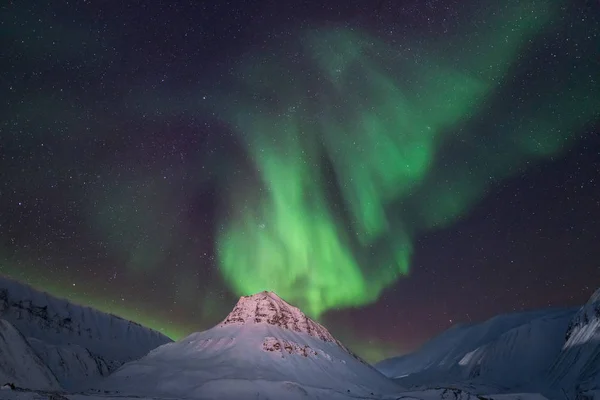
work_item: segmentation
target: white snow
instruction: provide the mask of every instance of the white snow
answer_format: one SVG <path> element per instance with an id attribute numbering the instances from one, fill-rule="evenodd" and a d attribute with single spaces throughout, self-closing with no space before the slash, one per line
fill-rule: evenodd
<path id="1" fill-rule="evenodd" d="M 77 345 L 51 345 L 34 338 L 29 338 L 28 342 L 57 378 L 63 388 L 68 389 L 77 389 L 80 387 L 88 385 L 87 381 L 100 376 L 108 375 L 109 368 L 103 359 L 93 355 L 86 349 Z"/>
<path id="2" fill-rule="evenodd" d="M 481 396 L 469 391 L 460 389 L 453 387 L 440 387 L 440 388 L 403 392 L 399 398 L 403 400 L 486 400 L 547 400 L 543 395 L 536 393 L 520 393 L 498 394 L 492 394 Z"/>
<path id="3" fill-rule="evenodd" d="M 0 363 L 6 372 L 0 378 L 8 378 L 17 374 L 15 384 L 25 388 L 55 388 L 60 386 L 67 389 L 75 389 L 83 385 L 89 385 L 86 381 L 108 373 L 125 362 L 139 358 L 158 346 L 171 340 L 157 332 L 115 316 L 103 313 L 92 308 L 79 306 L 36 290 L 28 286 L 12 280 L 0 277 L 0 317 L 16 332 L 22 337 L 26 345 L 19 346 L 9 345 L 10 353 L 0 352 Z M 37 370 L 31 369 L 33 378 L 27 379 L 17 373 L 30 364 L 42 365 Z M 29 364 L 22 364 L 19 360 L 23 357 L 30 360 Z M 38 375 L 51 375 L 51 380 L 39 378 Z"/>
<path id="4" fill-rule="evenodd" d="M 563 348 L 553 365 L 548 377 L 554 389 L 570 396 L 574 396 L 579 393 L 587 392 L 589 396 L 593 396 L 600 392 L 600 289 L 591 296 L 588 303 L 580 308 L 572 319 L 567 331 Z"/>
<path id="5" fill-rule="evenodd" d="M 504 387 L 520 387 L 548 372 L 549 367 L 558 354 L 564 338 L 564 327 L 568 320 L 570 313 L 561 313 L 557 315 L 552 314 L 534 319 L 530 322 L 514 328 L 504 333 L 494 340 L 479 347 L 466 355 L 459 363 L 460 368 L 455 368 L 463 379 L 478 379 L 500 385 Z"/>
<path id="6" fill-rule="evenodd" d="M 528 381 L 545 372 L 551 362 L 558 354 L 564 338 L 564 333 L 575 310 L 571 309 L 559 309 L 501 315 L 479 324 L 455 326 L 433 339 L 417 351 L 408 355 L 382 361 L 375 366 L 386 375 L 395 378 L 403 377 L 401 382 L 408 384 L 428 384 L 438 381 L 442 376 L 445 381 L 459 381 L 476 378 L 502 386 L 514 386 Z"/>
<path id="7" fill-rule="evenodd" d="M 587 343 L 600 341 L 600 318 L 595 318 L 591 320 L 591 321 L 584 325 L 580 325 L 575 327 L 570 334 L 568 339 L 564 346 L 565 350 L 569 348 L 583 345 Z"/>
<path id="8" fill-rule="evenodd" d="M 549 310 L 498 316 L 480 324 L 452 328 L 426 344 L 420 350 L 406 356 L 390 359 L 377 364 L 379 370 L 394 378 L 403 385 L 418 388 L 452 384 L 461 388 L 467 387 L 479 394 L 498 392 L 506 393 L 519 391 L 536 392 L 553 399 L 592 399 L 600 393 L 600 289 L 591 296 L 589 303 L 578 309 Z"/>
<path id="9" fill-rule="evenodd" d="M 289 382 L 278 383 L 266 382 L 249 383 L 231 382 L 225 387 L 218 387 L 214 393 L 208 393 L 203 399 L 228 399 L 243 400 L 247 399 L 270 400 L 320 399 L 325 400 L 355 400 L 361 398 L 348 394 L 339 394 L 331 391 L 306 389 Z M 450 388 L 440 388 L 430 390 L 406 392 L 390 397 L 379 397 L 380 400 L 394 400 L 398 399 L 407 400 L 546 400 L 545 396 L 535 393 L 496 394 L 483 396 L 478 396 L 472 393 L 460 391 Z M 155 397 L 132 397 L 121 395 L 95 394 L 75 394 L 7 391 L 2 394 L 2 400 L 160 400 Z M 598 400 L 590 397 L 589 400 Z M 172 398 L 167 400 L 178 400 Z"/>
<path id="10" fill-rule="evenodd" d="M 55 345 L 66 345 L 75 344 L 87 349 L 93 354 L 101 357 L 107 361 L 116 361 L 120 363 L 136 359 L 143 356 L 153 349 L 172 340 L 158 332 L 115 316 L 87 307 L 80 306 L 36 290 L 29 286 L 0 276 L 0 316 L 18 329 L 25 337 L 38 339 L 45 343 Z"/>
<path id="11" fill-rule="evenodd" d="M 285 302 L 272 293 L 262 293 L 241 299 L 232 312 L 222 323 L 207 331 L 193 334 L 177 342 L 164 345 L 154 350 L 142 359 L 128 363 L 98 384 L 98 389 L 129 395 L 152 395 L 193 398 L 239 398 L 243 394 L 256 398 L 256 393 L 274 398 L 331 398 L 340 397 L 378 398 L 382 395 L 401 392 L 402 388 L 382 375 L 371 366 L 348 351 L 323 327 L 305 316 L 301 311 Z"/>
<path id="12" fill-rule="evenodd" d="M 44 390 L 58 390 L 60 386 L 56 378 L 49 369 L 37 355 L 29 345 L 25 338 L 7 321 L 0 319 L 0 386 L 11 383 L 18 386 Z M 0 394 L 0 399 L 4 396 Z"/>

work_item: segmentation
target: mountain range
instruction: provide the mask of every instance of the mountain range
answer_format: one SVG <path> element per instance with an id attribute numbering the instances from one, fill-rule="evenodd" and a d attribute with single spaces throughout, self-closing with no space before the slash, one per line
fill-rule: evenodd
<path id="1" fill-rule="evenodd" d="M 192 334 L 176 342 L 157 332 L 121 318 L 59 299 L 12 280 L 0 277 L 0 387 L 0 399 L 167 399 L 384 399 L 513 400 L 520 399 L 600 400 L 600 289 L 583 307 L 531 311 L 497 316 L 481 323 L 457 325 L 429 341 L 415 352 L 383 361 L 373 366 L 363 360 L 330 334 L 326 328 L 270 291 L 241 297 L 229 315 L 212 329 Z"/>

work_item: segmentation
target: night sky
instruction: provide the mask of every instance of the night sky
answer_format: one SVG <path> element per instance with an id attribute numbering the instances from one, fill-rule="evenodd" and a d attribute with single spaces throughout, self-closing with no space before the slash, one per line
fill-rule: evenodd
<path id="1" fill-rule="evenodd" d="M 583 303 L 600 284 L 600 3 L 596 1 L 524 0 L 485 2 L 458 0 L 337 0 L 333 1 L 255 0 L 247 1 L 95 1 L 3 2 L 1 9 L 0 105 L 0 272 L 45 291 L 137 321 L 177 339 L 191 332 L 207 329 L 226 316 L 239 296 L 270 289 L 328 327 L 332 333 L 370 362 L 409 351 L 453 324 L 481 321 L 499 313 Z"/>

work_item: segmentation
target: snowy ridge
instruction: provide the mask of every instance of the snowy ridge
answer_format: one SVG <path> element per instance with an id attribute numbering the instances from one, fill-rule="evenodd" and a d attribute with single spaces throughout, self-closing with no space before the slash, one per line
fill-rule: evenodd
<path id="1" fill-rule="evenodd" d="M 144 356 L 149 351 L 172 340 L 158 332 L 113 315 L 106 314 L 94 309 L 73 304 L 67 301 L 36 290 L 27 285 L 0 276 L 0 317 L 8 321 L 26 337 L 37 339 L 49 345 L 78 345 L 109 362 L 116 361 L 118 364 Z"/>
<path id="2" fill-rule="evenodd" d="M 7 321 L 0 319 L 0 385 L 7 383 L 11 383 L 23 387 L 28 387 L 33 389 L 48 390 L 59 390 L 60 386 L 56 378 L 50 370 L 37 355 L 23 336 Z"/>
<path id="3" fill-rule="evenodd" d="M 550 365 L 558 355 L 563 338 L 563 333 L 571 315 L 571 311 L 563 313 L 552 314 L 534 319 L 530 322 L 511 329 L 490 342 L 465 355 L 459 362 L 458 372 L 463 379 L 480 379 L 486 382 L 495 383 L 503 387 L 521 387 L 542 376 L 547 373 Z"/>
<path id="4" fill-rule="evenodd" d="M 532 392 L 539 393 L 551 399 L 574 400 L 565 398 L 561 390 L 551 389 L 547 377 L 553 363 L 560 354 L 564 343 L 565 333 L 577 309 L 554 309 L 497 316 L 482 323 L 450 329 L 423 346 L 421 350 L 403 357 L 384 361 L 375 366 L 386 374 L 403 372 L 404 376 L 393 375 L 400 384 L 414 389 L 435 387 L 440 385 L 463 388 L 480 395 L 515 392 Z"/>
<path id="5" fill-rule="evenodd" d="M 406 356 L 385 360 L 375 366 L 382 372 L 397 379 L 402 385 L 413 387 L 430 387 L 441 384 L 474 388 L 479 394 L 515 391 L 526 392 L 537 392 L 552 399 L 576 400 L 597 398 L 600 393 L 600 290 L 596 290 L 586 305 L 579 308 L 547 310 L 498 316 L 479 324 L 452 328 L 427 343 L 419 350 Z"/>
<path id="6" fill-rule="evenodd" d="M 415 352 L 404 356 L 388 359 L 376 364 L 377 368 L 388 377 L 404 379 L 412 375 L 418 374 L 418 384 L 425 384 L 442 376 L 446 379 L 459 379 L 480 377 L 484 378 L 487 373 L 498 374 L 491 371 L 515 370 L 514 366 L 505 364 L 519 358 L 520 351 L 524 351 L 532 356 L 543 354 L 554 346 L 554 355 L 558 354 L 560 343 L 571 317 L 575 313 L 576 309 L 553 309 L 546 310 L 500 315 L 478 324 L 462 325 L 449 329 L 425 344 Z M 504 376 L 510 380 L 515 376 Z M 529 326 L 533 321 L 537 321 L 533 326 Z"/>

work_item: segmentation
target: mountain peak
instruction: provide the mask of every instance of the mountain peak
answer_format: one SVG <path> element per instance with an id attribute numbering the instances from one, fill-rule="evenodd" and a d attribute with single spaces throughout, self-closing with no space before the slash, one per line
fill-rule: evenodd
<path id="1" fill-rule="evenodd" d="M 599 303 L 600 303 L 600 288 L 598 288 L 592 295 L 588 301 L 588 304 Z"/>
<path id="2" fill-rule="evenodd" d="M 264 291 L 248 296 L 241 296 L 234 308 L 229 314 L 218 326 L 235 325 L 268 324 L 297 332 L 304 333 L 327 342 L 333 342 L 338 344 L 343 347 L 328 331 L 326 328 L 306 316 L 301 310 L 296 307 L 291 305 L 279 297 L 276 293 L 269 291 Z"/>
<path id="3" fill-rule="evenodd" d="M 352 393 L 352 398 L 375 398 L 375 391 L 395 393 L 401 389 L 396 383 L 388 379 L 333 338 L 324 327 L 307 317 L 296 307 L 289 304 L 273 292 L 263 291 L 250 296 L 242 296 L 227 317 L 218 325 L 205 331 L 194 333 L 174 343 L 159 347 L 143 358 L 126 364 L 100 383 L 99 389 L 106 388 L 126 394 L 135 394 L 141 397 L 196 398 L 249 398 L 248 393 L 255 392 L 270 398 L 348 398 L 347 393 Z M 184 374 L 173 374 L 173 369 L 186 370 Z M 156 393 L 148 382 L 152 382 L 160 392 Z M 237 382 L 233 386 L 227 382 Z"/>

